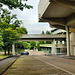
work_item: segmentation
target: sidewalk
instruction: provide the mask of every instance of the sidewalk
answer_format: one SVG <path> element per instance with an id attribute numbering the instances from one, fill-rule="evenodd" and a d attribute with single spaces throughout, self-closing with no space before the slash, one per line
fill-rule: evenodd
<path id="1" fill-rule="evenodd" d="M 15 62 L 18 57 L 5 57 L 7 58 L 0 59 L 0 75 L 2 75 L 11 65 Z"/>
<path id="2" fill-rule="evenodd" d="M 36 55 L 38 56 L 34 55 L 31 55 L 33 56 L 29 55 L 30 56 L 23 55 L 24 56 L 20 56 L 16 62 L 2 75 L 72 75 L 68 73 L 53 66 L 42 61 L 43 60 L 38 60 L 40 56 L 41 59 L 41 56 Z M 37 58 L 38 58 L 38 59 L 37 60 Z"/>

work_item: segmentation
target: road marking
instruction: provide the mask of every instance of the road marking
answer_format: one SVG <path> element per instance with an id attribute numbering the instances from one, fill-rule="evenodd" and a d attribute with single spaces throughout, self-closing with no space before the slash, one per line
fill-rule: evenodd
<path id="1" fill-rule="evenodd" d="M 72 75 L 75 75 L 75 74 L 64 69 L 52 64 L 45 61 L 41 59 L 36 58 L 35 56 L 34 58 L 43 62 L 49 65 L 51 65 L 55 67 L 68 73 Z"/>

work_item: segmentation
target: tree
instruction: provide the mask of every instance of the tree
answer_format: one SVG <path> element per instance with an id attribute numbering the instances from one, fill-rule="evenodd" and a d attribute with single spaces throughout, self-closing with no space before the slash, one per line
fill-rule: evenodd
<path id="1" fill-rule="evenodd" d="M 23 42 L 24 49 L 29 49 L 30 48 L 30 44 L 27 42 Z"/>
<path id="2" fill-rule="evenodd" d="M 36 48 L 36 42 L 32 41 L 30 43 L 30 49 L 34 49 L 35 46 Z"/>
<path id="3" fill-rule="evenodd" d="M 0 22 L 3 23 L 7 23 L 4 25 L 11 24 L 8 26 L 12 25 L 10 26 L 15 29 L 16 27 L 20 27 L 20 26 L 22 23 L 22 21 L 17 19 L 17 15 L 14 15 L 6 9 L 1 9 L 0 18 Z"/>
<path id="4" fill-rule="evenodd" d="M 3 5 L 3 4 L 8 6 L 10 10 L 11 9 L 16 8 L 14 9 L 19 8 L 21 10 L 25 9 L 23 8 L 29 8 L 27 9 L 34 8 L 30 5 L 27 5 L 26 2 L 27 1 L 29 0 L 0 0 L 0 7 L 4 6 Z"/>
<path id="5" fill-rule="evenodd" d="M 46 44 L 51 44 L 51 41 L 46 41 Z M 46 31 L 46 34 L 51 34 L 51 32 L 50 31 Z"/>
<path id="6" fill-rule="evenodd" d="M 8 54 L 10 54 L 10 51 L 12 47 L 12 43 L 16 40 L 20 38 L 20 35 L 25 34 L 27 34 L 27 32 L 26 28 L 20 28 L 20 25 L 23 23 L 19 20 L 18 20 L 16 15 L 12 15 L 11 12 L 7 11 L 6 9 L 2 9 L 1 13 L 0 14 L 0 26 L 3 40 L 4 46 L 3 47 L 5 51 L 5 56 L 6 54 L 6 50 L 8 50 Z"/>
<path id="7" fill-rule="evenodd" d="M 51 32 L 50 31 L 46 31 L 46 34 L 51 34 Z"/>
<path id="8" fill-rule="evenodd" d="M 16 30 L 13 30 L 10 26 L 8 29 L 7 27 L 4 31 L 3 29 L 2 35 L 4 44 L 5 56 L 6 54 L 6 48 L 8 51 L 8 56 L 10 54 L 10 50 L 13 48 L 11 48 L 13 43 L 15 40 L 19 39 L 19 36 Z"/>
<path id="9" fill-rule="evenodd" d="M 0 34 L 0 50 L 4 49 L 2 47 L 4 46 L 3 39 L 1 33 Z"/>
<path id="10" fill-rule="evenodd" d="M 41 34 L 44 34 L 44 32 L 43 30 Z"/>
<path id="11" fill-rule="evenodd" d="M 16 52 L 21 52 L 25 50 L 23 49 L 30 49 L 30 43 L 26 42 L 18 41 L 16 43 L 15 41 Z"/>
<path id="12" fill-rule="evenodd" d="M 27 34 L 28 33 L 26 29 L 27 28 L 20 27 L 22 28 L 18 28 L 16 29 L 19 34 Z"/>

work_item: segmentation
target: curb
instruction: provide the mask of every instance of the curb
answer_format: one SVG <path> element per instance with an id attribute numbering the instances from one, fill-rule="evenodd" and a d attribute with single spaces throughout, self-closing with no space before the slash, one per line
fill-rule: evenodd
<path id="1" fill-rule="evenodd" d="M 12 57 L 13 56 L 9 56 L 1 59 L 0 60 L 1 61 L 8 58 Z"/>

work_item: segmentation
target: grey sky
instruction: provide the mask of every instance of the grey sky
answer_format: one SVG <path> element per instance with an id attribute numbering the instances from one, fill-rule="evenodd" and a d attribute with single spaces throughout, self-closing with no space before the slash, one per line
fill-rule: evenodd
<path id="1" fill-rule="evenodd" d="M 28 33 L 29 34 L 41 34 L 42 31 L 47 31 L 48 30 L 49 31 L 51 29 L 48 23 L 42 23 L 38 22 L 38 8 L 39 0 L 28 0 L 27 3 L 28 4 L 32 5 L 33 7 L 33 9 L 25 9 L 22 11 L 21 11 L 18 9 L 16 9 L 12 10 L 13 15 L 14 14 L 17 14 L 18 19 L 22 20 L 23 21 L 23 25 L 26 29 L 27 27 Z"/>

